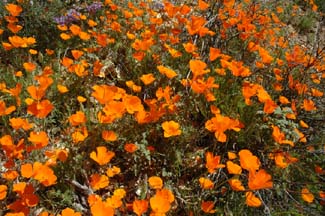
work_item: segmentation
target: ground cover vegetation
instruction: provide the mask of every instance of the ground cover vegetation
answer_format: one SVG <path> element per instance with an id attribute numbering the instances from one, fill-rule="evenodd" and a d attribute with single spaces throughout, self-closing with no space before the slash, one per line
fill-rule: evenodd
<path id="1" fill-rule="evenodd" d="M 0 8 L 0 215 L 11 216 L 36 215 L 40 216 L 59 215 L 63 216 L 80 215 L 108 216 L 115 215 L 322 215 L 325 203 L 325 101 L 324 97 L 325 81 L 324 1 L 264 1 L 260 0 L 174 1 L 117 1 L 113 0 L 97 1 L 23 0 L 7 1 L 1 0 Z"/>

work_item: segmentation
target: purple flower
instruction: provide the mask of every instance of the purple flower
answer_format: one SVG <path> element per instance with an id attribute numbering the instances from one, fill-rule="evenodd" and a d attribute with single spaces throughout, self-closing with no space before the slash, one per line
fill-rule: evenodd
<path id="1" fill-rule="evenodd" d="M 86 7 L 86 10 L 90 13 L 94 13 L 102 8 L 102 3 L 100 2 L 95 2 L 90 5 Z"/>

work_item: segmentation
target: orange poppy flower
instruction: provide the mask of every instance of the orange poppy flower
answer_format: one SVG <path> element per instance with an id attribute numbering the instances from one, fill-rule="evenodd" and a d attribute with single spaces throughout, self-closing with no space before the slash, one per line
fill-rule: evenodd
<path id="1" fill-rule="evenodd" d="M 108 151 L 106 147 L 104 146 L 100 146 L 96 148 L 97 152 L 93 151 L 90 153 L 90 158 L 97 162 L 100 165 L 104 165 L 110 162 L 110 161 L 115 155 L 115 153 L 111 151 Z"/>
<path id="2" fill-rule="evenodd" d="M 44 165 L 39 162 L 34 162 L 34 164 L 23 164 L 21 167 L 21 175 L 26 178 L 31 178 L 31 177 L 39 181 L 45 186 L 50 186 L 54 184 L 56 184 L 57 177 L 54 174 L 53 170 L 46 165 Z"/>
<path id="3" fill-rule="evenodd" d="M 189 34 L 192 35 L 199 34 L 201 38 L 202 37 L 206 35 L 207 34 L 209 34 L 211 36 L 213 36 L 215 33 L 209 30 L 208 28 L 204 27 L 207 21 L 206 22 L 205 18 L 196 16 L 191 16 L 190 22 L 187 23 L 186 28 Z"/>
<path id="4" fill-rule="evenodd" d="M 63 85 L 58 84 L 57 87 L 58 91 L 62 94 L 63 94 L 69 91 L 67 87 Z"/>
<path id="5" fill-rule="evenodd" d="M 117 188 L 119 189 L 115 189 L 113 193 L 113 196 L 118 197 L 116 198 L 123 199 L 126 195 L 126 191 L 122 188 Z"/>
<path id="6" fill-rule="evenodd" d="M 136 59 L 138 61 L 142 61 L 146 54 L 144 52 L 140 51 L 138 52 L 136 52 L 132 55 L 134 59 Z"/>
<path id="7" fill-rule="evenodd" d="M 232 152 L 229 152 L 227 153 L 229 160 L 232 160 L 237 158 L 237 155 L 236 154 Z"/>
<path id="8" fill-rule="evenodd" d="M 317 109 L 313 101 L 309 99 L 304 99 L 303 104 L 303 106 L 304 110 L 308 112 L 309 111 L 317 110 Z"/>
<path id="9" fill-rule="evenodd" d="M 210 61 L 213 61 L 219 57 L 223 56 L 222 55 L 220 49 L 212 47 L 210 47 L 209 52 L 209 57 Z"/>
<path id="10" fill-rule="evenodd" d="M 71 136 L 74 143 L 76 143 L 84 141 L 88 136 L 88 132 L 86 127 L 82 127 L 81 129 L 78 129 L 74 132 L 73 132 Z"/>
<path id="11" fill-rule="evenodd" d="M 106 141 L 116 141 L 117 139 L 117 135 L 113 132 L 115 131 L 108 130 L 104 130 L 102 133 L 102 138 Z"/>
<path id="12" fill-rule="evenodd" d="M 77 126 L 86 122 L 87 120 L 86 116 L 85 115 L 82 111 L 77 111 L 76 114 L 74 114 L 69 117 L 69 121 L 72 126 Z"/>
<path id="13" fill-rule="evenodd" d="M 86 41 L 90 39 L 91 35 L 86 32 L 82 31 L 78 34 L 78 35 L 80 39 Z"/>
<path id="14" fill-rule="evenodd" d="M 114 209 L 105 202 L 103 202 L 101 198 L 97 195 L 96 195 L 93 194 L 88 197 L 88 202 L 90 206 L 90 210 L 92 215 L 101 216 L 114 216 Z"/>
<path id="15" fill-rule="evenodd" d="M 27 72 L 31 72 L 35 70 L 36 68 L 36 64 L 35 64 L 31 62 L 27 62 L 23 63 L 24 70 L 25 69 Z"/>
<path id="16" fill-rule="evenodd" d="M 173 191 L 168 190 L 170 189 L 162 188 L 164 189 L 157 190 L 156 193 L 157 196 L 160 196 L 167 200 L 171 203 L 175 201 L 175 197 L 172 192 Z"/>
<path id="17" fill-rule="evenodd" d="M 16 179 L 19 175 L 19 173 L 17 171 L 13 170 L 9 170 L 5 172 L 1 175 L 4 179 L 9 180 L 11 181 Z"/>
<path id="18" fill-rule="evenodd" d="M 168 68 L 161 65 L 159 66 L 157 66 L 158 71 L 162 74 L 165 75 L 170 79 L 175 78 L 173 77 L 177 76 L 177 73 L 171 69 Z"/>
<path id="19" fill-rule="evenodd" d="M 144 110 L 144 108 L 143 106 L 140 98 L 136 96 L 126 95 L 128 96 L 123 97 L 123 102 L 125 106 L 126 110 L 129 114 L 132 114 L 136 112 Z"/>
<path id="20" fill-rule="evenodd" d="M 273 186 L 272 178 L 270 174 L 269 174 L 263 169 L 262 169 L 258 171 L 251 171 L 249 172 L 249 176 L 248 187 L 252 190 L 257 190 L 261 189 L 272 188 Z"/>
<path id="21" fill-rule="evenodd" d="M 207 67 L 206 63 L 200 60 L 190 60 L 189 64 L 190 68 L 193 73 L 193 79 L 194 79 L 198 76 L 204 75 L 205 74 L 209 72 L 210 72 L 210 70 L 205 68 Z"/>
<path id="22" fill-rule="evenodd" d="M 61 33 L 60 36 L 63 40 L 68 40 L 72 37 L 70 35 L 65 33 Z"/>
<path id="23" fill-rule="evenodd" d="M 260 46 L 258 50 L 259 52 L 260 57 L 261 55 L 262 61 L 264 64 L 269 64 L 273 61 L 273 57 L 271 56 L 267 50 L 261 47 Z"/>
<path id="24" fill-rule="evenodd" d="M 61 215 L 58 216 L 81 216 L 81 213 L 77 212 L 76 213 L 73 209 L 69 208 L 66 208 L 62 210 Z"/>
<path id="25" fill-rule="evenodd" d="M 147 74 L 145 74 L 140 77 L 140 80 L 146 85 L 148 85 L 155 81 L 155 78 L 153 74 L 151 73 Z"/>
<path id="26" fill-rule="evenodd" d="M 27 113 L 32 114 L 37 117 L 40 118 L 44 118 L 51 112 L 54 107 L 50 101 L 48 100 L 43 100 L 39 102 L 35 101 L 31 104 L 29 105 L 27 109 Z"/>
<path id="27" fill-rule="evenodd" d="M 27 91 L 31 96 L 34 100 L 40 100 L 44 97 L 46 92 L 45 93 L 46 89 L 45 88 L 39 87 L 32 85 L 33 86 L 28 86 L 27 89 Z"/>
<path id="28" fill-rule="evenodd" d="M 32 128 L 33 126 L 34 125 L 30 123 L 29 124 L 28 119 L 18 118 L 10 118 L 10 124 L 13 129 L 17 130 L 22 128 L 22 129 L 26 131 Z"/>
<path id="29" fill-rule="evenodd" d="M 228 180 L 229 185 L 231 186 L 232 190 L 237 191 L 244 191 L 245 189 L 245 188 L 242 184 L 242 182 L 238 179 L 233 178 L 233 179 Z"/>
<path id="30" fill-rule="evenodd" d="M 190 53 L 194 53 L 197 49 L 197 48 L 193 43 L 189 42 L 187 43 L 183 43 L 183 46 L 186 52 Z"/>
<path id="31" fill-rule="evenodd" d="M 33 132 L 30 132 L 30 136 L 28 138 L 29 141 L 33 143 L 35 147 L 33 148 L 38 149 L 39 149 L 44 147 L 48 145 L 49 141 L 49 138 L 46 132 L 42 131 L 38 132 L 31 131 Z"/>
<path id="32" fill-rule="evenodd" d="M 171 206 L 170 202 L 162 196 L 160 196 L 156 194 L 156 195 L 150 198 L 150 206 L 152 210 L 155 214 L 163 214 L 163 215 L 169 211 Z"/>
<path id="33" fill-rule="evenodd" d="M 73 60 L 72 59 L 67 57 L 63 57 L 62 61 L 61 59 L 61 64 L 67 68 L 71 66 L 73 64 Z"/>
<path id="34" fill-rule="evenodd" d="M 133 90 L 131 91 L 137 92 L 141 92 L 142 89 L 141 86 L 136 85 L 132 80 L 128 80 L 130 81 L 126 81 L 126 85 L 131 89 Z"/>
<path id="35" fill-rule="evenodd" d="M 259 169 L 260 165 L 261 164 L 259 159 L 255 156 L 248 150 L 246 149 L 244 149 L 239 152 L 240 162 L 240 166 L 244 169 L 248 170 L 249 171 L 255 171 Z"/>
<path id="36" fill-rule="evenodd" d="M 4 101 L 0 100 L 0 116 L 8 115 L 16 110 L 16 107 L 14 106 L 6 107 L 6 105 Z"/>
<path id="37" fill-rule="evenodd" d="M 77 35 L 81 32 L 81 28 L 77 25 L 73 24 L 69 27 L 69 31 L 70 30 L 72 34 L 76 36 Z"/>
<path id="38" fill-rule="evenodd" d="M 92 96 L 101 104 L 105 104 L 113 100 L 120 100 L 125 93 L 125 89 L 121 89 L 115 86 L 101 85 L 96 85 L 91 88 L 95 91 L 90 95 Z"/>
<path id="39" fill-rule="evenodd" d="M 260 199 L 253 194 L 254 193 L 250 191 L 245 193 L 246 199 L 246 204 L 251 207 L 258 207 L 262 205 L 262 203 Z"/>
<path id="40" fill-rule="evenodd" d="M 15 34 L 19 32 L 23 27 L 22 26 L 11 23 L 10 22 L 7 26 L 7 27 L 11 32 Z"/>
<path id="41" fill-rule="evenodd" d="M 146 200 L 139 200 L 135 199 L 132 204 L 132 206 L 133 212 L 137 214 L 137 216 L 140 216 L 146 212 L 147 212 L 148 208 L 148 201 Z"/>
<path id="42" fill-rule="evenodd" d="M 314 97 L 322 97 L 324 94 L 324 92 L 314 88 L 311 88 L 311 92 Z"/>
<path id="43" fill-rule="evenodd" d="M 214 210 L 214 205 L 215 205 L 213 201 L 203 201 L 201 204 L 201 208 L 203 212 L 212 214 L 216 212 L 215 208 Z"/>
<path id="44" fill-rule="evenodd" d="M 75 60 L 77 60 L 85 53 L 83 51 L 77 50 L 71 50 L 71 53 Z"/>
<path id="45" fill-rule="evenodd" d="M 45 49 L 46 53 L 46 54 L 50 56 L 54 54 L 55 51 L 50 49 Z"/>
<path id="46" fill-rule="evenodd" d="M 28 207 L 34 207 L 38 204 L 39 200 L 38 196 L 34 194 L 35 189 L 34 188 L 32 185 L 33 184 L 26 184 L 25 182 L 21 182 L 13 185 L 13 191 L 17 193 L 19 195 L 19 199 L 15 200 L 17 201 L 7 206 L 9 207 L 8 208 L 12 210 L 16 210 L 19 209 L 20 213 L 14 213 L 15 216 L 18 215 L 23 212 L 23 215 L 28 215 L 29 211 Z"/>
<path id="47" fill-rule="evenodd" d="M 86 70 L 86 67 L 81 63 L 73 65 L 73 70 L 76 75 L 80 77 L 83 77 L 88 75 L 88 70 Z"/>
<path id="48" fill-rule="evenodd" d="M 272 132 L 272 136 L 275 141 L 276 142 L 280 144 L 289 144 L 290 146 L 294 146 L 294 143 L 292 141 L 284 139 L 286 138 L 284 133 L 282 132 L 281 131 L 279 127 L 273 125 L 272 127 L 273 131 Z"/>
<path id="49" fill-rule="evenodd" d="M 109 180 L 107 176 L 106 175 L 92 174 L 90 177 L 90 187 L 91 185 L 92 189 L 97 190 L 107 187 L 109 184 Z"/>
<path id="50" fill-rule="evenodd" d="M 235 174 L 240 175 L 242 171 L 242 168 L 238 165 L 234 163 L 231 161 L 227 161 L 226 165 L 227 167 L 228 173 L 231 174 Z"/>
<path id="51" fill-rule="evenodd" d="M 288 100 L 289 99 L 283 96 L 279 96 L 279 100 L 281 104 L 290 104 L 290 101 Z"/>
<path id="52" fill-rule="evenodd" d="M 203 11 L 208 9 L 209 8 L 209 4 L 205 2 L 202 0 L 198 0 L 198 8 Z"/>
<path id="53" fill-rule="evenodd" d="M 211 174 L 215 172 L 215 169 L 220 168 L 226 167 L 225 166 L 224 164 L 220 164 L 221 157 L 216 155 L 215 157 L 212 152 L 206 152 L 205 156 L 206 158 L 206 168 L 207 168 L 209 173 L 211 173 Z"/>
<path id="54" fill-rule="evenodd" d="M 209 120 L 205 123 L 205 128 L 210 131 L 215 133 L 215 136 L 219 142 L 226 142 L 227 138 L 225 131 L 228 130 L 241 131 L 239 130 L 243 127 L 239 120 L 230 118 L 217 113 L 216 112 L 215 117 L 214 117 Z"/>
<path id="55" fill-rule="evenodd" d="M 199 180 L 200 186 L 204 189 L 212 189 L 214 187 L 214 183 L 209 179 L 208 178 L 200 177 Z"/>
<path id="56" fill-rule="evenodd" d="M 162 127 L 164 131 L 164 137 L 167 138 L 173 136 L 177 136 L 181 134 L 183 132 L 179 129 L 180 127 L 180 126 L 177 122 L 173 121 L 166 121 L 162 123 Z"/>
<path id="57" fill-rule="evenodd" d="M 108 168 L 106 172 L 106 173 L 108 177 L 113 177 L 121 172 L 120 168 L 115 166 Z"/>
<path id="58" fill-rule="evenodd" d="M 6 7 L 6 9 L 11 15 L 15 17 L 20 15 L 20 14 L 23 10 L 21 6 L 14 4 L 6 4 L 5 9 Z"/>
<path id="59" fill-rule="evenodd" d="M 138 146 L 136 144 L 132 143 L 128 143 L 124 145 L 124 150 L 129 153 L 131 153 L 135 152 L 138 148 Z"/>
<path id="60" fill-rule="evenodd" d="M 5 198 L 7 194 L 7 189 L 8 189 L 6 185 L 0 185 L 0 200 L 6 199 Z"/>
<path id="61" fill-rule="evenodd" d="M 33 165 L 33 169 L 34 173 L 33 174 L 33 178 L 39 181 L 45 186 L 50 186 L 56 184 L 57 177 L 55 175 L 53 170 L 47 166 L 42 164 L 38 162 L 35 162 Z"/>
<path id="62" fill-rule="evenodd" d="M 303 200 L 309 203 L 312 203 L 313 202 L 315 197 L 314 196 L 308 189 L 309 188 L 303 188 L 301 191 L 301 196 Z"/>
<path id="63" fill-rule="evenodd" d="M 161 189 L 163 186 L 163 181 L 160 177 L 156 176 L 152 176 L 148 179 L 149 185 L 150 187 L 154 189 Z"/>
<path id="64" fill-rule="evenodd" d="M 14 48 L 14 46 L 12 44 L 4 42 L 2 42 L 2 45 L 5 50 L 8 51 Z"/>
<path id="65" fill-rule="evenodd" d="M 26 41 L 22 38 L 18 36 L 15 35 L 8 38 L 8 39 L 10 43 L 11 43 L 13 47 L 17 48 L 19 47 L 23 47 L 23 48 L 27 47 L 27 45 Z"/>

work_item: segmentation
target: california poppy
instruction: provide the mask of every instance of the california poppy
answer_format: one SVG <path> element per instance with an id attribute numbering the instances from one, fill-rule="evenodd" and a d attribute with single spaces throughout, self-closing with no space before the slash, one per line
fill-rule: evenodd
<path id="1" fill-rule="evenodd" d="M 33 148 L 38 149 L 39 149 L 44 147 L 48 145 L 49 141 L 49 138 L 46 132 L 42 131 L 38 132 L 31 131 L 33 132 L 30 132 L 30 136 L 28 138 L 29 141 L 33 143 L 35 147 Z"/>
<path id="2" fill-rule="evenodd" d="M 81 213 L 77 212 L 76 213 L 73 209 L 69 208 L 66 208 L 62 210 L 61 215 L 58 216 L 81 216 Z"/>
<path id="3" fill-rule="evenodd" d="M 7 186 L 5 185 L 0 185 L 0 200 L 6 199 L 5 198 L 7 194 Z"/>
<path id="4" fill-rule="evenodd" d="M 135 199 L 132 204 L 132 206 L 133 212 L 137 214 L 137 216 L 140 216 L 148 210 L 148 201 L 146 200 L 139 200 Z"/>
<path id="5" fill-rule="evenodd" d="M 180 126 L 177 122 L 173 121 L 166 121 L 162 123 L 162 127 L 164 131 L 164 137 L 167 138 L 172 136 L 176 136 L 180 135 L 182 131 L 180 130 Z"/>
<path id="6" fill-rule="evenodd" d="M 21 6 L 14 4 L 9 3 L 8 5 L 7 3 L 5 7 L 6 9 L 11 15 L 15 17 L 20 15 L 20 14 L 23 10 Z"/>
<path id="7" fill-rule="evenodd" d="M 110 130 L 104 130 L 102 133 L 102 138 L 106 141 L 115 141 L 117 140 L 117 136 L 115 132 Z"/>
<path id="8" fill-rule="evenodd" d="M 81 28 L 77 25 L 76 24 L 72 24 L 69 28 L 69 29 L 73 35 L 77 35 L 81 32 Z"/>
<path id="9" fill-rule="evenodd" d="M 44 118 L 51 112 L 54 107 L 50 101 L 48 100 L 43 100 L 39 102 L 35 101 L 32 104 L 28 105 L 27 112 L 27 113 L 32 114 L 35 116 L 39 118 Z"/>
<path id="10" fill-rule="evenodd" d="M 214 207 L 214 202 L 212 201 L 203 201 L 201 204 L 201 208 L 203 212 L 207 213 L 211 213 L 211 214 L 216 212 L 215 208 L 214 210 L 215 205 Z"/>
<path id="11" fill-rule="evenodd" d="M 75 60 L 77 60 L 85 53 L 83 51 L 77 50 L 71 50 L 71 53 Z"/>
<path id="12" fill-rule="evenodd" d="M 272 188 L 273 186 L 272 178 L 270 174 L 269 174 L 263 169 L 262 169 L 258 171 L 251 171 L 249 172 L 249 176 L 248 187 L 252 190 L 257 190 L 261 189 Z"/>
<path id="13" fill-rule="evenodd" d="M 190 60 L 189 64 L 190 68 L 193 73 L 193 79 L 194 79 L 198 76 L 204 75 L 205 74 L 209 72 L 210 72 L 210 70 L 205 68 L 207 67 L 206 63 L 200 60 Z"/>
<path id="14" fill-rule="evenodd" d="M 205 2 L 202 0 L 198 0 L 198 8 L 203 11 L 208 9 L 209 8 L 209 4 Z"/>
<path id="15" fill-rule="evenodd" d="M 250 152 L 252 151 L 245 149 L 244 149 L 239 152 L 240 162 L 240 166 L 244 169 L 248 170 L 249 171 L 255 171 L 259 169 L 260 165 L 261 164 L 259 159 Z"/>
<path id="16" fill-rule="evenodd" d="M 147 74 L 143 74 L 140 78 L 141 81 L 146 85 L 148 85 L 152 83 L 153 81 L 154 83 L 155 78 L 153 74 L 151 73 Z"/>
<path id="17" fill-rule="evenodd" d="M 97 190 L 107 187 L 109 183 L 109 180 L 107 176 L 106 175 L 92 174 L 90 177 L 90 186 L 95 190 Z"/>
<path id="18" fill-rule="evenodd" d="M 308 190 L 309 189 L 305 187 L 305 189 L 304 187 L 301 191 L 301 196 L 303 200 L 309 203 L 312 203 L 314 200 L 314 195 Z"/>
<path id="19" fill-rule="evenodd" d="M 93 151 L 90 153 L 90 158 L 97 162 L 100 165 L 104 165 L 110 162 L 110 161 L 115 155 L 115 153 L 111 151 L 108 151 L 106 147 L 104 146 L 100 146 L 96 148 L 97 152 Z"/>
<path id="20" fill-rule="evenodd" d="M 88 197 L 88 201 L 90 208 L 91 213 L 92 215 L 101 216 L 114 216 L 114 209 L 105 202 L 102 201 L 101 197 L 100 197 L 97 195 L 96 195 L 93 194 Z"/>
<path id="21" fill-rule="evenodd" d="M 170 210 L 171 206 L 169 201 L 162 196 L 160 196 L 156 194 L 156 195 L 150 198 L 150 206 L 153 212 L 157 214 L 164 214 L 168 212 Z"/>
<path id="22" fill-rule="evenodd" d="M 245 189 L 245 188 L 242 184 L 242 183 L 239 179 L 233 178 L 229 180 L 228 181 L 229 185 L 231 186 L 232 190 L 237 191 L 244 191 Z"/>
<path id="23" fill-rule="evenodd" d="M 163 182 L 161 178 L 157 176 L 152 176 L 148 179 L 149 185 L 150 187 L 154 189 L 161 189 L 163 185 Z"/>
<path id="24" fill-rule="evenodd" d="M 77 126 L 86 122 L 87 120 L 85 114 L 81 111 L 77 111 L 77 112 L 69 117 L 69 121 L 72 126 Z"/>
<path id="25" fill-rule="evenodd" d="M 136 144 L 132 143 L 126 143 L 124 146 L 124 150 L 129 153 L 131 153 L 135 152 L 138 148 L 138 146 Z"/>
<path id="26" fill-rule="evenodd" d="M 31 62 L 27 62 L 23 63 L 24 70 L 25 69 L 27 72 L 31 72 L 35 70 L 36 68 L 36 64 L 35 64 Z"/>
<path id="27" fill-rule="evenodd" d="M 13 129 L 17 130 L 21 128 L 26 131 L 32 128 L 33 126 L 33 124 L 28 122 L 28 119 L 18 118 L 10 118 L 10 124 Z"/>
<path id="28" fill-rule="evenodd" d="M 251 207 L 258 207 L 262 205 L 262 203 L 260 199 L 253 194 L 253 192 L 249 191 L 245 193 L 246 199 L 246 204 Z"/>
<path id="29" fill-rule="evenodd" d="M 173 70 L 169 68 L 165 67 L 161 65 L 157 66 L 157 68 L 160 73 L 165 75 L 170 79 L 175 78 L 173 77 L 177 76 L 177 73 Z"/>
<path id="30" fill-rule="evenodd" d="M 200 186 L 204 189 L 212 189 L 214 186 L 214 184 L 210 179 L 202 177 L 199 179 Z"/>
<path id="31" fill-rule="evenodd" d="M 206 168 L 207 168 L 209 173 L 214 173 L 216 168 L 222 168 L 226 166 L 224 164 L 220 164 L 221 157 L 217 155 L 215 157 L 212 152 L 206 152 L 205 156 L 206 158 Z"/>
<path id="32" fill-rule="evenodd" d="M 227 161 L 226 165 L 227 167 L 228 173 L 231 174 L 236 174 L 240 175 L 242 171 L 242 168 L 238 165 L 234 163 L 231 161 Z"/>

